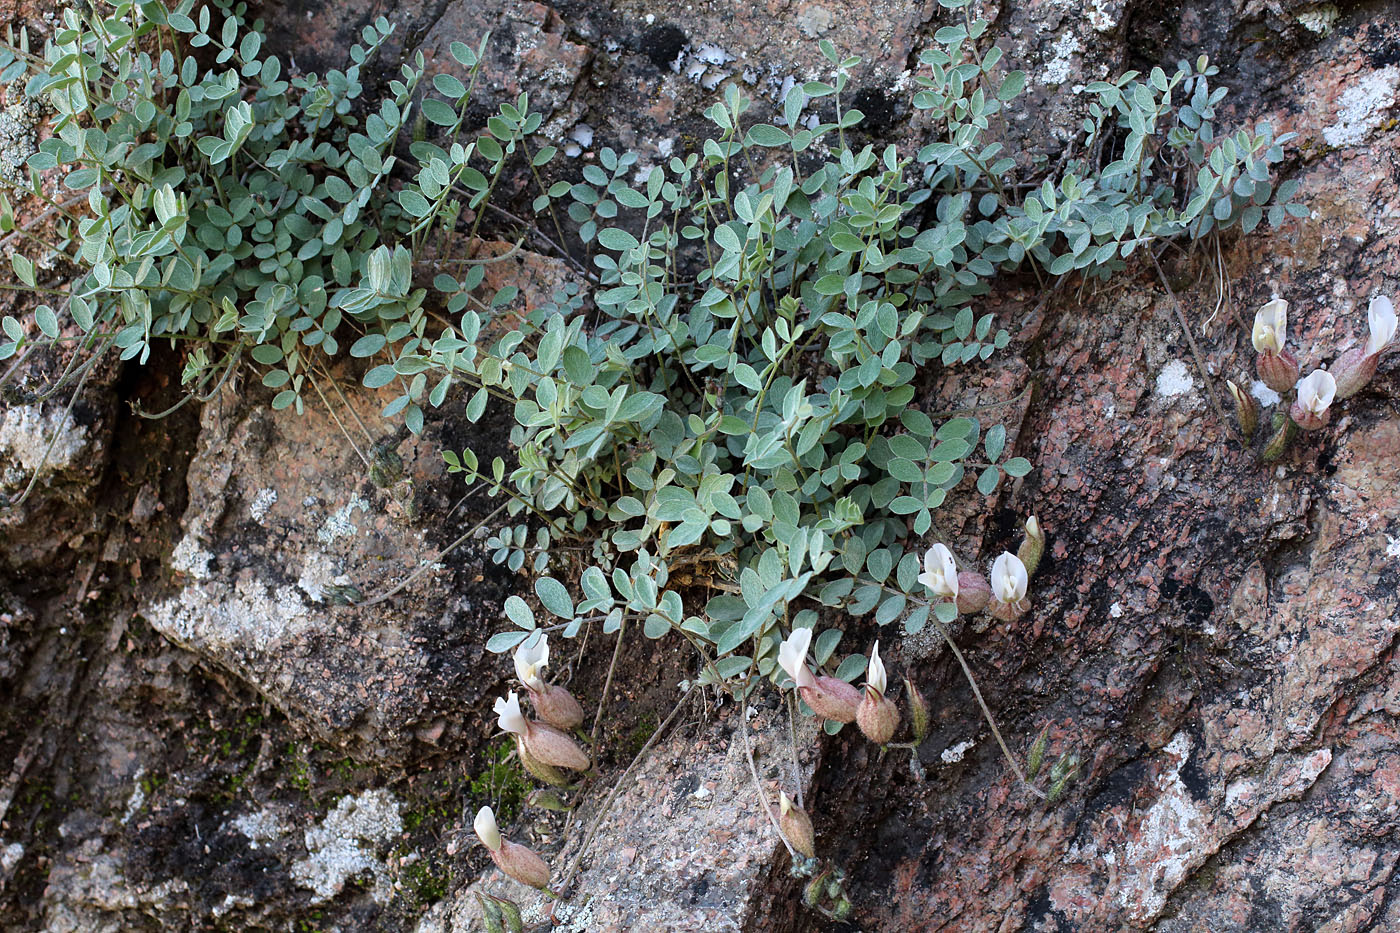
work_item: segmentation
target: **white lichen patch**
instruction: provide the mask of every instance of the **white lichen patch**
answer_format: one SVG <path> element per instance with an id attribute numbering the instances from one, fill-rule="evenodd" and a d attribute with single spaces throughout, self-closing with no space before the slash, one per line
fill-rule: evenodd
<path id="1" fill-rule="evenodd" d="M 1075 73 L 1074 59 L 1083 49 L 1077 36 L 1070 32 L 1063 32 L 1051 45 L 1049 59 L 1042 70 L 1040 78 L 1041 83 L 1050 86 L 1058 86 L 1066 82 Z"/>
<path id="2" fill-rule="evenodd" d="M 204 548 L 195 533 L 187 533 L 174 547 L 171 559 L 171 565 L 174 570 L 200 580 L 209 579 L 209 565 L 214 556 Z"/>
<path id="3" fill-rule="evenodd" d="M 260 845 L 275 841 L 285 834 L 286 828 L 278 815 L 270 809 L 242 814 L 230 822 L 234 828 L 248 839 L 250 849 L 257 849 Z"/>
<path id="4" fill-rule="evenodd" d="M 1281 400 L 1281 395 L 1269 387 L 1261 380 L 1256 380 L 1251 384 L 1250 393 L 1263 407 L 1270 407 L 1278 404 Z"/>
<path id="5" fill-rule="evenodd" d="M 23 857 L 25 852 L 25 847 L 20 843 L 17 842 L 6 845 L 0 852 L 0 871 L 9 872 L 16 866 Z"/>
<path id="6" fill-rule="evenodd" d="M 585 933 L 594 928 L 594 910 L 591 903 L 579 904 L 575 902 L 561 905 L 555 909 L 554 915 L 562 925 L 562 933 Z"/>
<path id="7" fill-rule="evenodd" d="M 350 879 L 369 875 L 374 881 L 372 896 L 378 903 L 385 903 L 393 890 L 388 871 L 378 852 L 402 832 L 399 803 L 387 789 L 376 789 L 354 796 L 344 796 L 320 824 L 306 830 L 305 841 L 308 857 L 293 864 L 290 874 L 297 883 L 312 890 L 314 902 L 323 902 L 338 895 Z"/>
<path id="8" fill-rule="evenodd" d="M 138 769 L 134 777 L 134 786 L 131 794 L 128 799 L 121 822 L 125 826 L 146 803 L 147 795 L 142 780 L 146 773 L 144 767 Z"/>
<path id="9" fill-rule="evenodd" d="M 203 650 L 235 648 L 241 651 L 274 649 L 297 637 L 313 624 L 307 605 L 293 586 L 281 586 L 274 590 L 260 580 L 241 579 L 232 587 L 220 582 L 186 587 L 175 597 L 151 607 L 145 615 L 155 628 L 180 643 L 199 647 Z"/>
<path id="10" fill-rule="evenodd" d="M 1085 12 L 1086 19 L 1094 30 L 1101 33 L 1111 33 L 1117 26 L 1122 12 L 1121 5 L 1110 0 L 1094 0 Z"/>
<path id="11" fill-rule="evenodd" d="M 1172 360 L 1166 364 L 1158 374 L 1155 385 L 1156 394 L 1163 397 L 1173 397 L 1189 393 L 1194 389 L 1194 380 L 1190 370 L 1186 363 L 1181 360 Z"/>
<path id="12" fill-rule="evenodd" d="M 221 917 L 236 909 L 245 909 L 255 906 L 256 902 L 253 898 L 245 896 L 236 896 L 232 894 L 227 894 L 222 902 L 212 908 L 211 913 L 216 918 Z"/>
<path id="13" fill-rule="evenodd" d="M 271 507 L 278 501 L 278 494 L 275 489 L 268 487 L 258 491 L 249 505 L 249 513 L 255 521 L 262 523 Z"/>
<path id="14" fill-rule="evenodd" d="M 297 585 L 314 602 L 322 602 L 326 588 L 336 583 L 337 572 L 334 563 L 327 555 L 320 553 L 310 553 L 306 558 Z"/>
<path id="15" fill-rule="evenodd" d="M 1336 121 L 1322 130 L 1323 138 L 1329 146 L 1340 148 L 1359 144 L 1383 122 L 1387 111 L 1396 104 L 1397 87 L 1400 83 L 1400 67 L 1392 65 L 1366 74 L 1342 93 L 1335 104 Z"/>
<path id="16" fill-rule="evenodd" d="M 698 47 L 693 54 L 696 59 L 708 65 L 721 66 L 734 60 L 734 56 L 718 45 L 707 43 Z"/>
<path id="17" fill-rule="evenodd" d="M 38 404 L 10 407 L 0 422 L 0 452 L 30 472 L 41 469 L 46 473 L 63 469 L 73 464 L 87 444 L 86 429 L 75 424 L 63 409 L 55 409 L 46 415 Z"/>
<path id="18" fill-rule="evenodd" d="M 368 514 L 369 503 L 361 497 L 355 494 L 348 503 L 329 516 L 317 533 L 318 540 L 324 545 L 329 545 L 341 538 L 352 536 L 359 530 L 353 519 L 353 513 L 357 510 Z"/>
<path id="19" fill-rule="evenodd" d="M 944 764 L 954 764 L 962 761 L 968 751 L 972 749 L 975 745 L 975 741 L 970 739 L 966 739 L 946 749 L 941 753 L 940 758 Z"/>
<path id="20" fill-rule="evenodd" d="M 1127 843 L 1123 863 L 1125 871 L 1118 900 L 1134 920 L 1145 920 L 1156 917 L 1164 907 L 1169 893 L 1185 878 L 1210 835 L 1211 816 L 1199 807 L 1180 775 L 1194 747 L 1188 734 L 1180 732 L 1164 748 L 1164 752 L 1176 760 L 1160 778 L 1158 797 L 1141 819 L 1140 828 Z"/>

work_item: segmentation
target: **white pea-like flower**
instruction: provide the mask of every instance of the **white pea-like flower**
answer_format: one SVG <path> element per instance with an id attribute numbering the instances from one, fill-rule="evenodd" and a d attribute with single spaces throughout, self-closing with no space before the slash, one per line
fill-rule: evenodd
<path id="1" fill-rule="evenodd" d="M 886 692 L 887 676 L 885 667 L 879 656 L 878 647 L 878 641 L 876 641 L 868 662 L 867 677 L 867 683 L 882 695 Z"/>
<path id="2" fill-rule="evenodd" d="M 542 631 L 536 631 L 516 648 L 513 657 L 517 678 L 528 687 L 538 691 L 544 689 L 544 683 L 540 672 L 549 664 L 549 649 L 547 637 Z"/>
<path id="3" fill-rule="evenodd" d="M 1300 380 L 1297 385 L 1297 401 L 1304 411 L 1319 416 L 1329 408 L 1336 394 L 1336 383 L 1334 377 L 1326 371 L 1319 369 Z"/>
<path id="4" fill-rule="evenodd" d="M 529 724 L 521 710 L 519 698 L 516 692 L 512 691 L 505 698 L 497 698 L 494 704 L 494 711 L 498 717 L 498 724 L 505 731 L 518 735 L 523 735 L 527 732 Z"/>
<path id="5" fill-rule="evenodd" d="M 795 682 L 798 688 L 814 685 L 816 679 L 808 667 L 806 661 L 812 635 L 812 629 L 803 627 L 794 629 L 788 637 L 780 644 L 778 654 L 778 664 Z"/>
<path id="6" fill-rule="evenodd" d="M 994 597 L 1002 603 L 1015 603 L 1025 597 L 1028 585 L 1028 573 L 1022 561 L 1015 555 L 1005 551 L 994 562 L 991 573 L 990 582 Z"/>
<path id="7" fill-rule="evenodd" d="M 1277 354 L 1282 352 L 1286 343 L 1288 302 L 1280 298 L 1275 298 L 1263 306 L 1256 312 L 1252 334 L 1252 343 L 1256 351 L 1262 353 Z"/>
<path id="8" fill-rule="evenodd" d="M 937 595 L 953 599 L 958 597 L 958 576 L 954 559 L 948 548 L 941 543 L 936 543 L 926 551 L 923 561 L 924 570 L 918 577 L 918 581 L 927 587 Z"/>
<path id="9" fill-rule="evenodd" d="M 1393 343 L 1397 330 L 1397 316 L 1391 300 L 1387 296 L 1379 295 L 1371 299 L 1368 312 L 1370 334 L 1365 348 L 1365 355 L 1370 356 L 1377 355 Z"/>
<path id="10" fill-rule="evenodd" d="M 489 850 L 496 851 L 502 848 L 503 840 L 493 811 L 490 806 L 484 806 L 479 809 L 474 820 L 473 826 L 476 834 L 480 840 Z"/>

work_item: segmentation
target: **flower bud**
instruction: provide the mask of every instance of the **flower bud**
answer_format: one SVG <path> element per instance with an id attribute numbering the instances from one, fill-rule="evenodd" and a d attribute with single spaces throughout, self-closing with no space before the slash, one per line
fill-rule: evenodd
<path id="1" fill-rule="evenodd" d="M 987 605 L 992 595 L 990 586 L 984 577 L 980 574 L 971 571 L 958 574 L 958 591 L 956 606 L 959 613 L 968 614 L 975 614 L 983 610 Z"/>
<path id="2" fill-rule="evenodd" d="M 1337 387 L 1334 378 L 1324 370 L 1317 370 L 1297 383 L 1297 396 L 1290 409 L 1290 417 L 1303 430 L 1315 430 L 1325 426 L 1330 417 L 1329 407 L 1335 396 Z"/>
<path id="3" fill-rule="evenodd" d="M 1028 577 L 1033 576 L 1037 569 L 1043 553 L 1045 542 L 1045 537 L 1036 517 L 1032 516 L 1025 523 L 1026 536 L 1018 550 L 1017 556 L 1025 568 Z"/>
<path id="4" fill-rule="evenodd" d="M 809 859 L 816 858 L 813 826 L 810 818 L 806 811 L 799 807 L 784 793 L 780 793 L 780 810 L 779 825 L 782 833 L 794 850 Z"/>
<path id="5" fill-rule="evenodd" d="M 493 708 L 498 717 L 498 725 L 505 731 L 517 736 L 523 735 L 528 729 L 529 723 L 521 710 L 517 692 L 511 691 L 507 697 L 497 697 Z"/>
<path id="6" fill-rule="evenodd" d="M 537 854 L 527 847 L 505 840 L 501 847 L 490 852 L 493 861 L 501 871 L 509 877 L 532 888 L 543 889 L 548 887 L 550 873 L 548 866 Z"/>
<path id="7" fill-rule="evenodd" d="M 930 715 L 927 700 L 910 679 L 906 677 L 904 681 L 911 711 L 911 728 L 915 742 L 920 744 L 927 735 L 930 719 Z"/>
<path id="8" fill-rule="evenodd" d="M 1009 603 L 1022 599 L 1027 591 L 1029 575 L 1026 567 L 1017 556 L 1004 552 L 994 561 L 990 581 L 994 601 Z"/>
<path id="9" fill-rule="evenodd" d="M 860 691 L 844 681 L 825 675 L 816 677 L 807 665 L 806 656 L 812 633 L 810 628 L 798 627 L 779 645 L 778 664 L 795 682 L 800 697 L 820 717 L 844 723 L 854 722 L 861 699 Z"/>
<path id="10" fill-rule="evenodd" d="M 1278 353 L 1261 353 L 1257 358 L 1256 364 L 1259 377 L 1268 387 L 1279 393 L 1287 393 L 1298 380 L 1300 373 L 1298 361 L 1289 351 L 1284 350 Z"/>
<path id="11" fill-rule="evenodd" d="M 1011 621 L 1023 615 L 1029 608 L 1029 601 L 1025 598 L 1028 585 L 1028 574 L 1025 566 L 1019 558 L 1009 553 L 1003 553 L 994 562 L 990 582 L 993 595 L 988 607 L 989 613 L 999 620 Z"/>
<path id="12" fill-rule="evenodd" d="M 1298 428 L 1292 419 L 1276 413 L 1274 417 L 1274 433 L 1267 443 L 1261 455 L 1262 460 L 1266 463 L 1271 463 L 1281 457 L 1298 432 Z"/>
<path id="13" fill-rule="evenodd" d="M 799 694 L 815 714 L 823 718 L 843 723 L 855 722 L 862 697 L 862 692 L 850 684 L 837 678 L 823 675 L 815 678 L 811 684 L 799 688 Z"/>
<path id="14" fill-rule="evenodd" d="M 1260 406 L 1256 399 L 1244 391 L 1232 381 L 1227 380 L 1227 387 L 1235 405 L 1235 411 L 1240 428 L 1246 439 L 1251 438 L 1257 428 L 1260 411 Z"/>
<path id="15" fill-rule="evenodd" d="M 1026 765 L 1026 772 L 1028 779 L 1033 780 L 1037 776 L 1044 761 L 1045 754 L 1048 746 L 1049 724 L 1042 728 L 1039 735 L 1032 745 L 1028 754 Z"/>
<path id="16" fill-rule="evenodd" d="M 1381 354 L 1394 342 L 1397 330 L 1397 319 L 1393 305 L 1388 297 L 1378 295 L 1371 300 L 1368 310 L 1369 335 L 1365 344 L 1342 354 L 1331 368 L 1336 384 L 1335 399 L 1349 399 L 1362 389 L 1376 374 Z"/>
<path id="17" fill-rule="evenodd" d="M 799 627 L 792 630 L 789 636 L 780 643 L 778 654 L 778 664 L 793 680 L 799 690 L 812 685 L 816 680 L 805 662 L 812 635 L 812 628 Z"/>
<path id="18" fill-rule="evenodd" d="M 877 693 L 883 695 L 887 685 L 887 673 L 882 660 L 879 655 L 878 640 L 874 643 L 871 655 L 868 660 L 867 675 L 867 686 L 873 687 Z"/>
<path id="19" fill-rule="evenodd" d="M 877 744 L 883 745 L 889 742 L 898 726 L 899 714 L 893 703 L 885 697 L 887 674 L 879 654 L 877 641 L 874 646 L 868 662 L 867 680 L 864 690 L 864 695 L 857 709 L 857 724 L 866 737 Z"/>
<path id="20" fill-rule="evenodd" d="M 880 745 L 886 744 L 892 739 L 900 721 L 900 715 L 893 702 L 868 684 L 864 691 L 864 696 L 857 710 L 857 724 L 863 734 L 871 741 Z"/>
<path id="21" fill-rule="evenodd" d="M 582 725 L 585 715 L 581 706 L 569 691 L 561 686 L 545 684 L 541 690 L 529 689 L 530 698 L 535 711 L 544 722 L 566 732 L 577 728 Z"/>

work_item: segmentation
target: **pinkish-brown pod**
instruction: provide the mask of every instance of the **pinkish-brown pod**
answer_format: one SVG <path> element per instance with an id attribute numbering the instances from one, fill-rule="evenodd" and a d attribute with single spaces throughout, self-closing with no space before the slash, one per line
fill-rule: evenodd
<path id="1" fill-rule="evenodd" d="M 523 768 L 534 777 L 548 784 L 556 786 L 566 786 L 570 780 L 557 768 L 540 761 L 530 754 L 521 737 L 517 735 L 517 752 Z"/>
<path id="2" fill-rule="evenodd" d="M 780 796 L 780 810 L 779 825 L 782 833 L 794 850 L 807 858 L 815 858 L 815 845 L 813 824 L 808 814 L 789 799 L 783 792 Z"/>
<path id="3" fill-rule="evenodd" d="M 501 871 L 509 877 L 525 885 L 539 889 L 547 888 L 550 875 L 548 865 L 531 849 L 507 840 L 502 840 L 501 847 L 489 851 L 493 861 Z"/>
<path id="4" fill-rule="evenodd" d="M 974 614 L 983 610 L 987 605 L 991 597 L 991 589 L 985 578 L 980 574 L 973 572 L 963 572 L 958 574 L 958 593 L 956 603 L 958 612 L 964 614 Z"/>
<path id="5" fill-rule="evenodd" d="M 1355 395 L 1371 381 L 1377 372 L 1380 358 L 1378 354 L 1367 354 L 1364 346 L 1344 352 L 1330 368 L 1336 383 L 1335 399 L 1346 399 Z"/>
<path id="6" fill-rule="evenodd" d="M 1257 358 L 1257 369 L 1260 379 L 1270 388 L 1279 393 L 1285 393 L 1291 390 L 1299 379 L 1300 369 L 1297 359 L 1290 351 L 1283 350 L 1277 353 L 1261 352 Z"/>
<path id="7" fill-rule="evenodd" d="M 532 687 L 528 689 L 532 704 L 540 719 L 546 723 L 566 732 L 576 729 L 584 722 L 585 714 L 579 703 L 568 690 L 560 686 L 547 684 L 539 691 Z"/>
<path id="8" fill-rule="evenodd" d="M 531 721 L 521 740 L 526 753 L 538 761 L 550 766 L 584 772 L 590 768 L 590 758 L 571 737 L 546 723 Z"/>
<path id="9" fill-rule="evenodd" d="M 813 684 L 799 688 L 799 694 L 817 716 L 843 723 L 850 723 L 855 721 L 861 698 L 861 690 L 837 678 L 823 675 L 816 677 Z"/>
<path id="10" fill-rule="evenodd" d="M 901 719 L 898 710 L 890 700 L 873 687 L 866 686 L 864 696 L 857 710 L 857 725 L 866 738 L 879 745 L 884 745 L 891 741 Z"/>

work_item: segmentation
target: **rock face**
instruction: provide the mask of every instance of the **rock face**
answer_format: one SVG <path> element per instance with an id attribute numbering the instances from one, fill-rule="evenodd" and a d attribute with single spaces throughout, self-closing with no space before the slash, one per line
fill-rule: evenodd
<path id="1" fill-rule="evenodd" d="M 69 359 L 42 355 L 19 374 L 0 413 L 0 499 L 8 507 L 0 512 L 0 534 L 4 534 L 5 546 L 0 552 L 0 565 L 15 573 L 56 560 L 68 561 L 77 549 L 65 545 L 99 531 L 91 514 L 112 453 L 112 434 L 116 421 L 114 383 L 117 369 L 105 361 L 96 363 L 69 410 L 69 401 L 78 387 L 69 380 L 67 391 L 49 392 L 57 384 Z"/>
<path id="2" fill-rule="evenodd" d="M 233 388 L 204 408 L 197 450 L 187 472 L 189 501 L 171 558 L 177 586 L 142 607 L 142 613 L 159 632 L 236 674 L 313 733 L 342 741 L 358 734 L 371 754 L 395 756 L 416 737 L 437 742 L 497 681 L 468 676 L 483 654 L 484 621 L 496 616 L 493 582 L 471 542 L 410 588 L 408 597 L 370 608 L 352 605 L 377 594 L 359 592 L 370 581 L 398 581 L 430 560 L 459 532 L 434 527 L 431 541 L 418 519 L 425 511 L 445 515 L 461 494 L 445 475 L 437 429 L 422 438 L 398 437 L 376 416 L 380 405 L 360 393 L 356 402 L 326 386 L 320 410 L 273 412 L 261 400 L 245 402 Z M 457 520 L 468 529 L 476 510 L 458 510 Z M 471 585 L 454 586 L 458 574 Z"/>
<path id="3" fill-rule="evenodd" d="M 919 786 L 888 765 L 859 782 L 819 772 L 815 796 L 823 812 L 843 811 L 839 824 L 882 827 L 851 839 L 833 858 L 849 866 L 864 893 L 862 929 L 1355 930 L 1390 928 L 1400 800 L 1393 780 L 1394 639 L 1400 630 L 1400 501 L 1395 494 L 1400 436 L 1396 364 L 1272 468 L 1261 466 L 1222 429 L 1168 293 L 1154 274 L 1124 292 L 1065 304 L 1052 300 L 1044 318 L 1028 317 L 1024 354 L 1040 390 L 1019 431 L 1018 445 L 1040 468 L 1003 503 L 1013 515 L 1037 514 L 1052 539 L 1033 586 L 1034 611 L 1018 622 L 963 639 L 1004 730 L 1021 737 L 1019 754 L 1045 725 L 1052 755 L 1073 751 L 1082 763 L 1064 798 L 1048 807 L 1019 790 L 979 722 L 956 668 L 917 650 L 906 660 L 935 685 L 939 730 L 921 750 L 931 781 Z M 1314 212 L 1301 226 L 1169 265 L 1218 397 L 1228 407 L 1221 379 L 1253 379 L 1247 324 L 1254 308 L 1276 293 L 1293 301 L 1292 339 L 1306 372 L 1365 340 L 1367 300 L 1397 290 L 1394 94 L 1393 67 L 1375 50 L 1400 36 L 1400 24 L 1384 18 L 1341 27 L 1291 62 L 1261 49 L 1241 63 L 1242 78 L 1297 69 L 1298 81 L 1271 80 L 1236 103 L 1238 115 L 1270 119 L 1277 130 L 1297 132 L 1305 161 L 1295 169 Z M 993 553 L 1018 541 L 1015 526 L 971 522 L 963 528 L 968 552 Z M 815 920 L 791 920 L 776 906 L 757 928 L 819 929 Z M 1186 8 L 1180 25 L 1182 45 L 1207 40 L 1194 26 L 1204 13 Z M 972 736 L 979 742 L 954 768 L 942 764 L 939 753 Z M 1023 384 L 1013 377 L 980 397 L 1008 397 Z"/>
<path id="4" fill-rule="evenodd" d="M 0 928 L 54 930 L 329 928 L 461 933 L 477 922 L 476 891 L 510 895 L 541 919 L 545 902 L 499 878 L 469 836 L 475 806 L 510 802 L 507 835 L 542 851 L 559 881 L 578 857 L 579 870 L 552 915 L 564 930 L 820 930 L 832 925 L 801 905 L 801 883 L 759 803 L 737 719 L 748 719 L 763 794 L 805 793 L 822 857 L 845 871 L 858 930 L 1345 931 L 1400 929 L 1400 739 L 1400 402 L 1400 361 L 1390 355 L 1373 383 L 1269 468 L 1216 415 L 1224 378 L 1253 383 L 1249 316 L 1275 293 L 1291 301 L 1290 344 L 1308 371 L 1365 340 L 1365 304 L 1374 293 L 1400 294 L 1400 19 L 1390 7 L 1284 3 L 1003 2 L 980 4 L 1011 64 L 1031 74 L 1032 97 L 1004 132 L 1053 161 L 1085 105 L 1075 88 L 1110 73 L 1209 54 L 1233 89 L 1225 119 L 1297 133 L 1285 167 L 1312 213 L 1292 226 L 1166 254 L 1104 288 L 1053 292 L 1010 281 L 986 305 L 1019 339 L 989 370 L 952 371 L 918 403 L 932 411 L 1003 400 L 1011 442 L 1037 469 L 991 502 L 948 507 L 938 517 L 961 553 L 987 558 L 1018 543 L 1020 519 L 1035 513 L 1051 539 L 1022 619 L 954 632 L 1017 756 L 1045 729 L 1051 760 L 1076 755 L 1079 766 L 1053 804 L 1025 792 L 1006 768 L 956 664 L 931 636 L 884 640 L 894 685 L 907 672 L 931 699 L 933 724 L 915 776 L 904 753 L 880 757 L 850 731 L 820 739 L 803 723 L 792 764 L 784 709 L 760 692 L 751 713 L 695 700 L 629 776 L 631 754 L 672 710 L 690 662 L 671 644 L 632 645 L 612 695 L 622 724 L 605 734 L 602 768 L 569 819 L 530 805 L 489 746 L 490 700 L 509 671 L 481 648 L 515 582 L 468 542 L 389 602 L 355 606 L 417 567 L 489 513 L 441 471 L 441 448 L 505 452 L 503 428 L 468 426 L 449 405 L 419 440 L 377 419 L 382 400 L 349 388 L 294 416 L 244 386 L 159 425 L 126 414 L 127 400 L 158 410 L 179 396 L 152 373 L 95 372 L 68 421 L 33 395 L 59 373 L 41 369 L 0 410 L 0 491 L 13 498 L 40 468 L 37 490 L 21 511 L 0 511 L 0 760 L 0 852 Z M 933 3 L 642 4 L 487 2 L 268 5 L 270 36 L 304 70 L 339 67 L 361 24 L 382 13 L 400 25 L 387 59 L 422 49 L 430 71 L 457 70 L 446 50 L 492 31 L 480 84 L 482 108 L 526 90 L 567 157 L 550 169 L 568 179 L 604 145 L 640 151 L 640 167 L 686 149 L 723 83 L 736 81 L 767 108 L 824 67 L 817 39 L 863 57 L 852 91 L 872 141 L 923 140 L 933 131 L 908 110 L 908 68 L 952 13 Z M 570 683 L 592 713 L 608 666 L 590 649 Z M 527 304 L 560 279 L 564 262 L 524 253 L 512 261 L 536 280 Z"/>
<path id="5" fill-rule="evenodd" d="M 567 899 L 555 903 L 491 869 L 466 889 L 425 916 L 415 933 L 467 933 L 480 925 L 478 891 L 515 900 L 528 920 L 552 916 L 556 929 L 573 933 L 623 933 L 637 929 L 742 931 L 763 894 L 764 875 L 775 858 L 787 858 L 759 799 L 738 721 L 740 711 L 730 706 L 716 720 L 707 722 L 699 698 L 687 697 L 681 725 L 654 749 L 620 789 L 583 853 L 587 831 L 575 830 L 552 860 L 552 881 L 559 885 L 577 860 L 581 870 L 567 887 Z M 780 790 L 794 794 L 809 781 L 815 757 L 815 731 L 808 720 L 797 730 L 800 758 L 793 758 L 786 706 L 775 703 L 760 709 L 749 708 L 749 739 L 760 786 L 775 819 Z M 593 827 L 608 794 L 591 794 L 575 814 L 575 826 Z"/>

